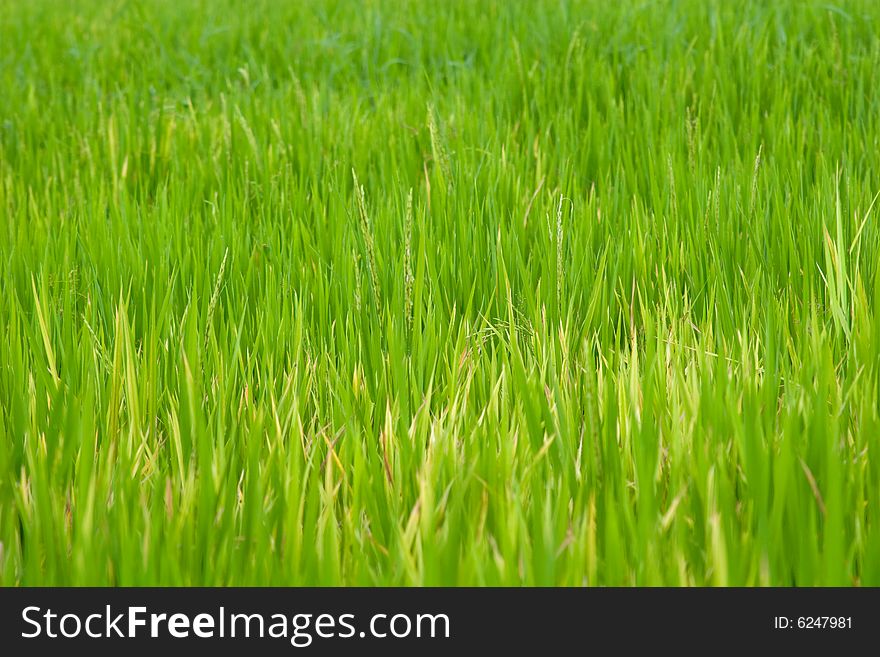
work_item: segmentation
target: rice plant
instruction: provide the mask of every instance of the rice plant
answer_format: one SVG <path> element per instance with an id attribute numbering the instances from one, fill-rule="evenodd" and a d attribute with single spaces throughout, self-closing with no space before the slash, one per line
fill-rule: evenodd
<path id="1" fill-rule="evenodd" d="M 877 220 L 880 131 L 880 4 L 870 0 L 500 2 L 354 0 L 210 2 L 8 0 L 0 21 L 0 585 L 880 585 L 880 231 Z"/>

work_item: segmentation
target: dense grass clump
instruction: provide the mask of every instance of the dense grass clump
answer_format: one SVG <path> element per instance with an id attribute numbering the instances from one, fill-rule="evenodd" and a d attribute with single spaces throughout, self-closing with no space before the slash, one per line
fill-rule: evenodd
<path id="1" fill-rule="evenodd" d="M 880 3 L 875 1 L 451 2 L 424 1 L 214 2 L 5 0 L 0 24 L 0 585 L 173 584 L 880 585 L 880 233 L 875 202 L 880 191 Z"/>

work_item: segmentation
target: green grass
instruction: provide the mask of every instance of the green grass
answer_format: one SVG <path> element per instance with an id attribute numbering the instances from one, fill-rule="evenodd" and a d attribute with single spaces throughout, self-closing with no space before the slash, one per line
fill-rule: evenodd
<path id="1" fill-rule="evenodd" d="M 0 585 L 386 585 L 880 585 L 880 205 L 872 205 L 880 189 L 880 2 L 862 1 L 466 2 L 409 1 L 269 2 L 0 0 Z"/>

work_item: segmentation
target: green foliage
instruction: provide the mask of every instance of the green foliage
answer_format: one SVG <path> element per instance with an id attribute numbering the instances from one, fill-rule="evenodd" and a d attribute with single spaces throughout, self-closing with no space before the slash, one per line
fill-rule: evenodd
<path id="1" fill-rule="evenodd" d="M 0 20 L 0 585 L 584 585 L 880 585 L 880 234 L 876 214 L 880 136 L 880 4 L 872 0 L 589 2 L 424 1 L 214 2 L 9 0 Z"/>

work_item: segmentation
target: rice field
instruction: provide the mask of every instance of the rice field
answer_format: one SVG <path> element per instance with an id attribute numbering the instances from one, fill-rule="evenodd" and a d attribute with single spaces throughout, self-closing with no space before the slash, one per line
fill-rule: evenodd
<path id="1" fill-rule="evenodd" d="M 398 1 L 0 0 L 0 585 L 328 585 L 775 586 L 880 585 L 880 96 L 880 4 L 872 0 L 723 0 Z"/>

